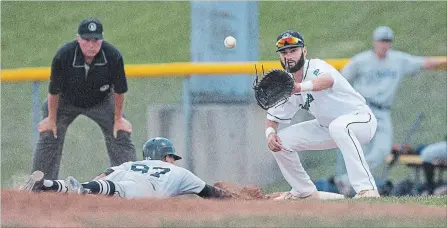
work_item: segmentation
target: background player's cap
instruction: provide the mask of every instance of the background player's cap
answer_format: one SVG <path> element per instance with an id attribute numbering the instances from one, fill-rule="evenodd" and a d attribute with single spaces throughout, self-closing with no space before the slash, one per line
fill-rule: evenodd
<path id="1" fill-rule="evenodd" d="M 97 19 L 93 18 L 89 18 L 84 20 L 79 24 L 78 30 L 78 34 L 84 39 L 94 38 L 97 39 L 103 39 L 103 26 L 101 22 Z"/>
<path id="2" fill-rule="evenodd" d="M 291 30 L 287 30 L 279 35 L 277 38 L 276 46 L 277 48 L 276 52 L 289 48 L 296 47 L 304 47 L 305 45 L 303 36 L 298 32 Z"/>
<path id="3" fill-rule="evenodd" d="M 375 29 L 373 37 L 375 41 L 385 40 L 388 41 L 392 41 L 394 37 L 393 34 L 393 32 L 391 28 L 386 26 L 380 26 Z"/>

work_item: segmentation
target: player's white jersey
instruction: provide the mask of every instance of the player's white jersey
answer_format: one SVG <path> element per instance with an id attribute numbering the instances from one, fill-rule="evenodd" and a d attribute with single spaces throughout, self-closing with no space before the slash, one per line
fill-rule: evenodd
<path id="1" fill-rule="evenodd" d="M 154 191 L 150 195 L 161 198 L 194 193 L 199 193 L 205 186 L 205 182 L 186 169 L 169 163 L 158 160 L 141 160 L 143 161 L 128 162 L 124 163 L 119 166 L 111 167 L 111 168 L 116 171 L 109 175 L 112 176 L 115 172 L 122 177 L 113 179 L 113 181 L 121 180 L 119 181 L 136 180 L 141 180 L 141 177 L 149 181 Z M 140 177 L 135 178 L 135 174 Z"/>
<path id="2" fill-rule="evenodd" d="M 345 115 L 367 107 L 365 100 L 359 93 L 355 91 L 346 79 L 333 67 L 324 61 L 319 59 L 312 59 L 310 60 L 306 60 L 304 66 L 303 82 L 312 80 L 323 74 L 329 73 L 334 78 L 334 85 L 330 88 L 325 90 L 314 92 L 316 91 L 302 92 L 293 94 L 286 103 L 275 106 L 267 111 L 267 119 L 277 122 L 284 123 L 289 123 L 299 109 L 303 109 L 309 111 L 316 119 L 320 125 L 327 127 L 333 120 L 342 115 Z"/>

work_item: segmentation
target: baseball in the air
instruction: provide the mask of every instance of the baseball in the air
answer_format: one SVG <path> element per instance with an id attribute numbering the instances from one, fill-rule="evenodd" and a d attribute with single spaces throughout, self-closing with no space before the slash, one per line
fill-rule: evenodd
<path id="1" fill-rule="evenodd" d="M 230 48 L 234 48 L 236 45 L 236 40 L 233 36 L 229 36 L 225 38 L 224 43 L 225 47 Z"/>

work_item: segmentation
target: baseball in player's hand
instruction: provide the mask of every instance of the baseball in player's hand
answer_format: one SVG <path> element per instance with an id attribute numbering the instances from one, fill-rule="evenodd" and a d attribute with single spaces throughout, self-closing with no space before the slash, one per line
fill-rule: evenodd
<path id="1" fill-rule="evenodd" d="M 282 151 L 283 147 L 281 143 L 281 141 L 279 137 L 279 136 L 276 135 L 276 133 L 271 133 L 268 138 L 268 147 L 271 151 L 276 152 Z"/>

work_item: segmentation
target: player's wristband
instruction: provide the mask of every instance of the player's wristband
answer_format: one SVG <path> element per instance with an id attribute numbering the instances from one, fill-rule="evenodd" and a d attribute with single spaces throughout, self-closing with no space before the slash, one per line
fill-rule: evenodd
<path id="1" fill-rule="evenodd" d="M 272 127 L 268 127 L 265 131 L 266 138 L 268 138 L 271 133 L 276 133 L 276 130 Z"/>
<path id="2" fill-rule="evenodd" d="M 301 90 L 300 91 L 304 92 L 308 91 L 312 91 L 313 89 L 313 84 L 311 80 L 309 81 L 307 81 L 300 83 Z"/>

